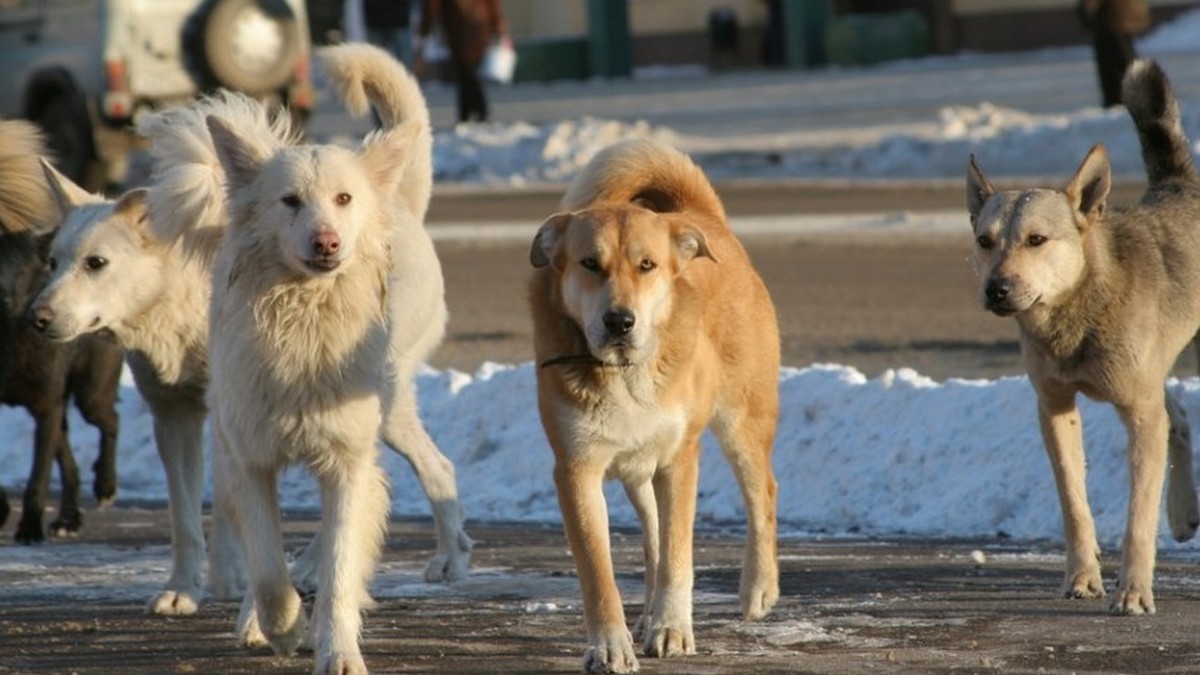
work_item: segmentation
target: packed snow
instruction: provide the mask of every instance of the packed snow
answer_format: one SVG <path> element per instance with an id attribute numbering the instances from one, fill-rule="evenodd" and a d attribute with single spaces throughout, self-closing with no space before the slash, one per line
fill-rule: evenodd
<path id="1" fill-rule="evenodd" d="M 774 469 L 779 481 L 778 517 L 784 533 L 1059 538 L 1059 507 L 1037 427 L 1033 391 L 1025 378 L 935 382 L 903 367 L 870 380 L 854 369 L 833 364 L 781 370 L 782 416 L 774 449 Z M 1138 153 L 1125 113 L 1087 108 L 1064 114 L 1038 114 L 983 103 L 942 109 L 936 135 L 898 133 L 862 147 L 782 152 L 770 166 L 745 166 L 717 154 L 706 167 L 715 175 L 762 176 L 959 177 L 968 150 L 982 154 L 988 172 L 1022 175 L 1068 173 L 1098 137 L 1109 142 L 1117 173 L 1139 174 Z M 426 370 L 417 380 L 423 417 L 433 438 L 457 467 L 461 498 L 470 519 L 558 522 L 559 516 L 551 475 L 552 457 L 537 417 L 533 365 L 487 364 L 474 374 Z M 694 139 L 649 124 L 583 119 L 546 125 L 483 125 L 438 132 L 435 161 L 440 180 L 502 185 L 568 181 L 597 150 L 626 135 L 653 136 L 687 149 Z M 1110 407 L 1082 400 L 1089 460 L 1088 483 L 1101 542 L 1112 546 L 1121 539 L 1128 491 L 1124 431 Z M 119 499 L 165 501 L 167 488 L 154 445 L 150 413 L 127 377 L 120 396 Z M 744 519 L 738 487 L 712 438 L 705 437 L 697 517 L 702 525 L 737 526 Z M 22 409 L 0 409 L 0 484 L 19 496 L 28 474 L 33 423 Z M 385 451 L 382 457 L 392 481 L 392 512 L 398 515 L 428 515 L 428 507 L 405 460 Z M 1200 45 L 1200 12 L 1194 12 L 1148 37 L 1142 44 L 1163 51 Z M 289 470 L 282 476 L 281 495 L 286 507 L 315 510 L 319 498 L 314 482 L 301 470 Z M 69 430 L 82 467 L 91 466 L 97 434 L 73 412 Z M 1169 385 L 1182 399 L 1196 429 L 1200 429 L 1200 380 L 1189 379 Z M 635 515 L 616 485 L 607 492 L 614 523 L 633 524 Z M 1184 103 L 1185 121 L 1192 138 L 1200 138 L 1200 105 Z M 830 216 L 824 227 L 863 227 L 861 216 Z M 1175 547 L 1163 527 L 1161 546 Z"/>

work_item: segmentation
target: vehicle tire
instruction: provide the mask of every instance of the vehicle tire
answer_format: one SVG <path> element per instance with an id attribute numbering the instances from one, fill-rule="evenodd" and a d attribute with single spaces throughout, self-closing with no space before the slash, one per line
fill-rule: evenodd
<path id="1" fill-rule="evenodd" d="M 296 18 L 285 0 L 208 0 L 197 12 L 184 40 L 204 88 L 219 86 L 256 96 L 276 92 L 293 80 L 296 60 L 303 50 L 303 41 Z"/>
<path id="2" fill-rule="evenodd" d="M 93 166 L 96 160 L 91 125 L 85 109 L 65 93 L 56 93 L 45 98 L 31 115 L 32 119 L 45 133 L 50 151 L 58 169 L 69 178 L 88 189 L 95 189 Z"/>

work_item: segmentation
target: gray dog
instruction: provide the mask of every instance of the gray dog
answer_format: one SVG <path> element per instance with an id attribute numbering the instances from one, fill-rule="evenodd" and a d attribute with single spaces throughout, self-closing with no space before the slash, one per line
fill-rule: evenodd
<path id="1" fill-rule="evenodd" d="M 1149 186 L 1138 206 L 1110 210 L 1106 203 L 1111 183 L 1109 160 L 1102 145 L 1092 148 L 1065 190 L 1029 189 L 997 192 L 971 158 L 967 173 L 967 200 L 975 238 L 975 263 L 981 277 L 983 306 L 999 316 L 1014 316 L 1020 328 L 1022 350 L 1031 383 L 1037 391 L 1040 426 L 1060 496 L 1067 551 L 1064 595 L 1074 598 L 1104 597 L 1095 528 L 1087 500 L 1081 419 L 1076 404 L 1077 393 L 1113 404 L 1127 430 L 1130 477 L 1129 509 L 1119 580 L 1109 611 L 1117 615 L 1155 612 L 1152 586 L 1160 504 L 1165 472 L 1169 468 L 1168 517 L 1172 533 L 1179 542 L 1192 538 L 1200 521 L 1193 478 L 1189 428 L 1183 410 L 1163 387 L 1176 358 L 1200 328 L 1200 184 L 1170 85 L 1157 63 L 1139 60 L 1126 72 L 1122 95 L 1139 133 Z"/>

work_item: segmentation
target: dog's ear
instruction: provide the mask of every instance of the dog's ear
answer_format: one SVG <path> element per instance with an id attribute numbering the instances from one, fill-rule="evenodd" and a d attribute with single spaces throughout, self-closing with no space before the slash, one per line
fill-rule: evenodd
<path id="1" fill-rule="evenodd" d="M 675 227 L 673 235 L 676 251 L 680 261 L 685 263 L 699 257 L 706 257 L 717 262 L 708 246 L 706 237 L 701 231 L 689 225 L 683 225 Z"/>
<path id="2" fill-rule="evenodd" d="M 253 146 L 242 139 L 226 120 L 214 115 L 208 115 L 206 121 L 218 158 L 226 175 L 228 187 L 242 187 L 251 183 L 260 172 L 266 160 Z"/>
<path id="3" fill-rule="evenodd" d="M 1089 222 L 1099 219 L 1103 214 L 1111 187 L 1111 167 L 1105 147 L 1101 144 L 1097 144 L 1091 149 L 1067 187 L 1065 192 L 1074 209 L 1083 216 L 1085 221 Z"/>
<path id="4" fill-rule="evenodd" d="M 60 224 L 72 210 L 81 205 L 101 201 L 98 197 L 88 192 L 61 173 L 51 164 L 42 157 L 41 163 L 46 180 L 58 211 L 58 219 Z"/>
<path id="5" fill-rule="evenodd" d="M 977 164 L 973 152 L 969 157 L 966 179 L 966 190 L 967 204 L 972 226 L 976 222 L 977 218 L 988 198 L 997 192 Z"/>
<path id="6" fill-rule="evenodd" d="M 556 251 L 562 238 L 562 234 L 570 221 L 572 216 L 568 213 L 559 213 L 552 216 L 541 225 L 532 243 L 530 254 L 530 262 L 534 268 L 542 268 L 548 266 L 554 260 Z"/>
<path id="7" fill-rule="evenodd" d="M 147 189 L 139 188 L 128 191 L 124 194 L 113 204 L 112 216 L 121 217 L 134 232 L 146 242 L 154 239 L 149 223 L 148 204 L 149 193 Z"/>
<path id="8" fill-rule="evenodd" d="M 414 155 L 414 149 L 423 130 L 420 124 L 409 122 L 398 126 L 388 131 L 371 135 L 363 145 L 360 155 L 374 185 L 384 194 L 393 194 L 407 172 Z"/>

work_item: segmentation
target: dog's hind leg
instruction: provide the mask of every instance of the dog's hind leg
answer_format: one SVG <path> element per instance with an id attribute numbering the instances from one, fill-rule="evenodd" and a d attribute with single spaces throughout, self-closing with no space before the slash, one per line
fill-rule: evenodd
<path id="1" fill-rule="evenodd" d="M 1166 407 L 1170 423 L 1168 454 L 1168 485 L 1167 514 L 1172 534 L 1176 541 L 1183 542 L 1192 538 L 1200 525 L 1200 511 L 1194 479 L 1192 449 L 1189 424 L 1186 413 L 1179 401 L 1171 392 L 1166 391 Z"/>
<path id="2" fill-rule="evenodd" d="M 713 430 L 737 479 L 743 495 L 748 529 L 739 590 L 744 619 L 757 621 L 768 613 L 779 598 L 779 577 L 777 555 L 777 486 L 771 467 L 771 454 L 775 432 L 778 406 L 777 389 L 772 385 L 759 395 L 771 396 L 771 401 L 761 401 L 762 405 L 735 410 L 719 409 L 713 420 Z M 757 415 L 751 415 L 751 409 L 759 411 Z"/>
<path id="3" fill-rule="evenodd" d="M 660 537 L 657 504 L 652 483 L 647 481 L 634 485 L 624 484 L 626 493 L 637 514 L 642 528 L 645 572 L 644 577 L 645 588 L 643 613 L 636 623 L 633 632 L 634 640 L 640 642 L 646 635 L 652 620 L 651 610 L 660 552 Z"/>
<path id="4" fill-rule="evenodd" d="M 190 615 L 197 611 L 202 595 L 205 546 L 202 525 L 202 496 L 204 473 L 202 434 L 205 415 L 204 409 L 185 404 L 160 404 L 153 409 L 155 440 L 167 479 L 169 513 L 171 524 L 172 571 L 165 588 L 148 600 L 147 611 L 154 614 L 169 615 Z"/>
<path id="5" fill-rule="evenodd" d="M 1129 508 L 1118 588 L 1110 604 L 1110 613 L 1132 615 L 1155 612 L 1152 584 L 1156 556 L 1158 522 L 1165 474 L 1169 433 L 1169 420 L 1161 389 L 1156 389 L 1158 396 L 1150 395 L 1117 408 L 1129 435 L 1128 458 L 1130 474 L 1130 489 Z"/>
<path id="6" fill-rule="evenodd" d="M 1077 599 L 1103 597 L 1105 593 L 1102 581 L 1099 560 L 1100 551 L 1096 538 L 1094 523 L 1087 498 L 1085 476 L 1085 461 L 1082 433 L 1082 420 L 1076 405 L 1074 391 L 1052 390 L 1044 384 L 1038 390 L 1040 427 L 1060 498 L 1067 558 L 1067 567 L 1062 590 L 1064 597 Z"/>
<path id="7" fill-rule="evenodd" d="M 356 452 L 350 450 L 345 458 L 319 475 L 322 497 L 322 518 L 320 580 L 314 612 L 316 675 L 365 675 L 367 671 L 359 645 L 363 609 L 371 604 L 368 589 L 369 581 L 382 550 L 390 504 L 386 475 L 378 464 L 377 451 L 372 441 L 368 452 Z"/>
<path id="8" fill-rule="evenodd" d="M 392 401 L 385 415 L 381 429 L 382 441 L 409 461 L 431 505 L 437 536 L 437 553 L 426 567 L 425 580 L 430 582 L 462 580 L 467 576 L 473 542 L 464 530 L 465 515 L 459 500 L 454 466 L 439 450 L 428 434 L 418 414 L 416 397 L 410 380 L 398 380 Z"/>

